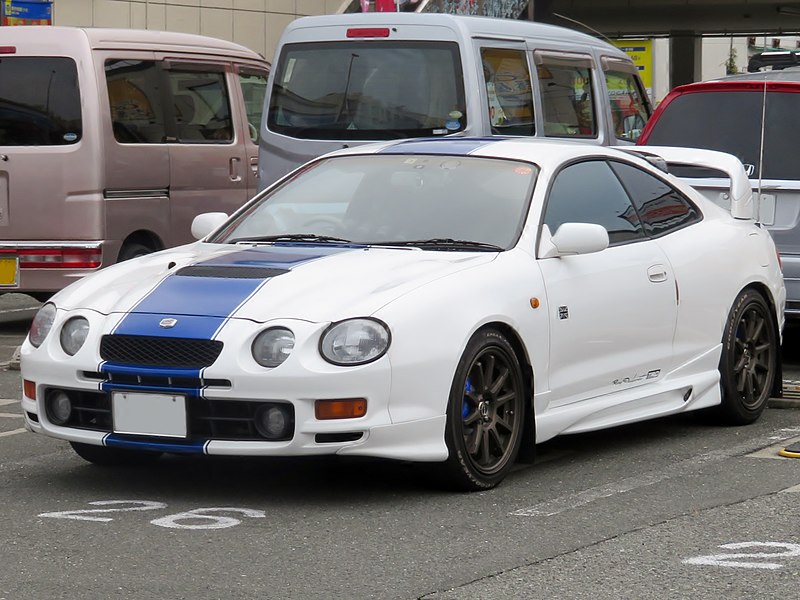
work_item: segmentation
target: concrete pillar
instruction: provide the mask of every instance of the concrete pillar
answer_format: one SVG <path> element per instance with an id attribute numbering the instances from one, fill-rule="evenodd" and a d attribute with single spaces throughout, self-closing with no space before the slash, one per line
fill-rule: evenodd
<path id="1" fill-rule="evenodd" d="M 702 77 L 702 36 L 693 31 L 672 31 L 670 35 L 669 68 L 670 82 L 670 89 L 676 86 L 699 81 Z"/>

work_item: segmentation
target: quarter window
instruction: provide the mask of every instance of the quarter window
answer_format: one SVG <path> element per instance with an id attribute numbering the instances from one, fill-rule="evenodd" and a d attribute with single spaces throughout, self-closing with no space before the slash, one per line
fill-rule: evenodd
<path id="1" fill-rule="evenodd" d="M 648 119 L 649 112 L 647 100 L 635 75 L 627 72 L 609 70 L 605 72 L 606 86 L 608 91 L 614 130 L 616 139 L 636 141 Z"/>
<path id="2" fill-rule="evenodd" d="M 520 50 L 492 48 L 481 48 L 481 55 L 487 100 L 492 133 L 510 135 L 533 135 L 535 131 L 533 101 L 530 75 L 525 52 Z"/>
<path id="3" fill-rule="evenodd" d="M 76 143 L 81 139 L 82 133 L 80 98 L 76 64 L 72 59 L 53 57 L 5 57 L 0 60 L 0 146 L 65 145 Z"/>
<path id="4" fill-rule="evenodd" d="M 267 74 L 262 72 L 251 72 L 242 70 L 239 74 L 238 78 L 245 104 L 245 109 L 249 132 L 252 141 L 256 144 L 259 140 L 259 131 L 265 96 L 267 83 Z"/>
<path id="5" fill-rule="evenodd" d="M 692 204 L 677 191 L 661 180 L 635 167 L 624 163 L 612 162 L 611 167 L 623 184 L 639 214 L 647 234 L 654 237 L 664 235 L 700 220 L 700 214 L 696 207 Z"/>
<path id="6" fill-rule="evenodd" d="M 571 165 L 563 169 L 556 177 L 550 190 L 544 217 L 544 222 L 554 235 L 560 225 L 568 222 L 601 224 L 608 231 L 610 244 L 620 244 L 645 238 L 644 231 L 637 214 L 624 188 L 607 163 L 603 161 L 588 161 Z"/>

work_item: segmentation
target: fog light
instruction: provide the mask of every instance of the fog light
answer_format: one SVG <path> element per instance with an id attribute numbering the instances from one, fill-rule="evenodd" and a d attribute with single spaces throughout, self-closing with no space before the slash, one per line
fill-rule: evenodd
<path id="1" fill-rule="evenodd" d="M 65 392 L 57 391 L 48 396 L 46 403 L 47 416 L 51 423 L 61 426 L 67 423 L 71 417 L 72 407 L 69 397 Z"/>
<path id="2" fill-rule="evenodd" d="M 315 403 L 315 419 L 322 420 L 352 418 L 359 418 L 364 416 L 367 411 L 367 400 L 363 398 L 355 398 L 353 399 L 329 400 L 317 400 Z"/>
<path id="3" fill-rule="evenodd" d="M 284 439 L 290 437 L 292 426 L 293 426 L 292 419 L 288 405 L 286 407 L 278 405 L 270 405 L 259 408 L 255 415 L 255 425 L 259 434 L 266 438 L 273 440 Z"/>

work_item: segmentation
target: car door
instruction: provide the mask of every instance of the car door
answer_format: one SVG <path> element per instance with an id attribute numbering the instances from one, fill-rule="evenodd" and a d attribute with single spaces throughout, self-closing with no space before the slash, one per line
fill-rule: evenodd
<path id="1" fill-rule="evenodd" d="M 238 98 L 241 93 L 241 100 L 235 103 L 236 112 L 241 113 L 236 120 L 242 125 L 242 138 L 244 144 L 247 164 L 244 170 L 247 184 L 247 198 L 251 197 L 257 192 L 258 184 L 258 158 L 260 137 L 260 126 L 268 75 L 268 71 L 242 65 L 235 65 L 236 78 L 238 82 L 238 89 L 233 98 Z"/>
<path id="2" fill-rule="evenodd" d="M 169 245 L 175 245 L 191 241 L 190 226 L 194 216 L 200 213 L 214 211 L 232 213 L 248 199 L 248 167 L 242 130 L 234 120 L 234 106 L 228 72 L 232 70 L 229 64 L 182 60 L 165 60 L 165 72 L 171 103 L 167 108 L 173 111 L 174 135 L 168 136 L 170 171 L 170 204 L 171 224 Z"/>
<path id="3" fill-rule="evenodd" d="M 604 226 L 609 232 L 609 248 L 596 253 L 540 259 L 550 313 L 550 406 L 559 406 L 655 382 L 663 377 L 671 366 L 672 342 L 677 316 L 677 297 L 673 271 L 665 254 L 658 244 L 647 236 L 637 211 L 620 181 L 605 160 L 591 160 L 569 164 L 556 175 L 548 192 L 543 218 L 542 244 L 565 222 L 597 223 Z"/>

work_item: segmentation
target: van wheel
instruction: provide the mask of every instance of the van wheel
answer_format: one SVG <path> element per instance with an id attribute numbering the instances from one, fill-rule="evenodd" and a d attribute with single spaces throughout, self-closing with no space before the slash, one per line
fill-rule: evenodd
<path id="1" fill-rule="evenodd" d="M 719 419 L 726 423 L 736 425 L 748 424 L 757 420 L 765 408 L 773 387 L 777 371 L 778 341 L 770 310 L 762 296 L 753 290 L 746 290 L 738 296 L 731 309 L 724 333 L 720 367 L 722 403 L 717 412 Z"/>
<path id="2" fill-rule="evenodd" d="M 444 481 L 454 488 L 465 491 L 476 491 L 489 489 L 500 483 L 513 466 L 521 444 L 525 413 L 525 397 L 523 379 L 519 361 L 509 341 L 497 330 L 484 330 L 475 335 L 468 345 L 457 367 L 449 398 L 445 439 L 449 454 L 447 461 L 439 467 Z"/>
<path id="3" fill-rule="evenodd" d="M 128 260 L 152 253 L 154 251 L 147 246 L 136 242 L 128 242 L 123 245 L 118 257 L 118 262 L 122 262 Z"/>

